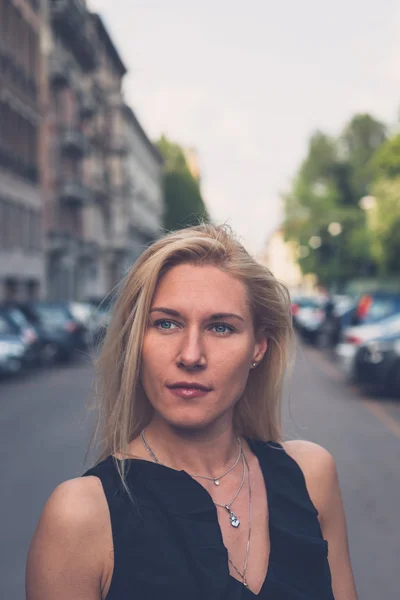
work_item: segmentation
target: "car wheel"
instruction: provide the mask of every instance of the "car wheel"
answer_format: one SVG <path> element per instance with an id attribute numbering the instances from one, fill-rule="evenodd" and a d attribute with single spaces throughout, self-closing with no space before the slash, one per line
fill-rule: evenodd
<path id="1" fill-rule="evenodd" d="M 43 364 L 47 365 L 51 365 L 55 363 L 58 358 L 59 354 L 59 348 L 57 344 L 53 343 L 48 343 L 42 348 L 41 355 L 41 359 Z"/>

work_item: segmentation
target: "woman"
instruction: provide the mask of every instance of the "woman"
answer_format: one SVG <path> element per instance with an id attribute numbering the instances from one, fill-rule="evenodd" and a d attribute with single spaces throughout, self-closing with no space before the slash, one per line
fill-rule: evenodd
<path id="1" fill-rule="evenodd" d="M 292 333 L 288 294 L 267 269 L 255 262 L 225 227 L 203 225 L 170 234 L 153 244 L 136 263 L 124 282 L 98 363 L 100 408 L 99 423 L 101 453 L 97 465 L 82 477 L 62 483 L 47 501 L 30 549 L 27 567 L 27 600 L 155 600 L 195 598 L 201 600 L 267 598 L 271 600 L 355 600 L 356 594 L 348 552 L 345 521 L 334 461 L 328 452 L 313 443 L 298 441 L 282 443 L 279 407 Z"/>

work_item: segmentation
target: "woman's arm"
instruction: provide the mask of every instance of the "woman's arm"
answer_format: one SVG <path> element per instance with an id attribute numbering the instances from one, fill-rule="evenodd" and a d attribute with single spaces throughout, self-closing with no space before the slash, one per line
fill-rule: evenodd
<path id="1" fill-rule="evenodd" d="M 104 583 L 104 541 L 110 533 L 107 529 L 107 507 L 100 481 L 94 477 L 71 480 L 59 485 L 50 497 L 45 506 L 31 544 L 28 556 L 26 572 L 26 600 L 101 600 Z"/>
<path id="2" fill-rule="evenodd" d="M 335 462 L 330 453 L 319 445 L 304 441 L 292 441 L 284 444 L 286 451 L 298 463 L 304 474 L 309 494 L 312 501 L 319 513 L 319 518 L 324 538 L 328 541 L 328 557 L 332 578 L 332 584 L 335 600 L 357 600 L 357 594 L 350 559 L 345 516 Z"/>

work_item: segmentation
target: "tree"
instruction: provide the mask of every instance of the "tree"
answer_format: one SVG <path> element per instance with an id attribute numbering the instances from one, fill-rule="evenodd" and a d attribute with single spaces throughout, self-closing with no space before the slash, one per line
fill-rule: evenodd
<path id="1" fill-rule="evenodd" d="M 339 146 L 346 162 L 349 164 L 351 171 L 351 182 L 355 203 L 368 192 L 368 187 L 374 177 L 374 168 L 372 160 L 376 152 L 386 140 L 386 128 L 383 123 L 368 114 L 356 114 L 346 126 L 339 140 Z"/>
<path id="2" fill-rule="evenodd" d="M 374 180 L 374 169 L 373 158 L 385 139 L 385 126 L 370 115 L 355 115 L 347 125 L 337 140 L 318 130 L 310 139 L 307 155 L 300 167 L 294 180 L 290 193 L 284 198 L 285 212 L 285 223 L 284 227 L 286 239 L 296 241 L 299 245 L 308 247 L 311 237 L 316 247 L 300 253 L 299 263 L 304 273 L 312 272 L 316 274 L 321 282 L 328 285 L 334 281 L 344 281 L 361 273 L 369 273 L 374 270 L 374 259 L 371 250 L 371 232 L 366 226 L 366 218 L 359 205 L 360 198 L 367 193 Z M 340 222 L 343 233 L 335 237 L 327 231 L 331 222 Z"/>
<path id="3" fill-rule="evenodd" d="M 169 230 L 179 229 L 198 224 L 201 220 L 209 221 L 208 213 L 203 200 L 199 183 L 193 176 L 188 167 L 184 152 L 180 145 L 162 136 L 157 143 L 157 145 L 163 156 L 165 161 L 164 170 L 164 195 L 166 208 L 164 219 L 164 227 Z"/>
<path id="4" fill-rule="evenodd" d="M 400 134 L 399 134 L 389 139 L 379 148 L 374 157 L 371 164 L 376 179 L 386 178 L 391 179 L 400 176 Z"/>

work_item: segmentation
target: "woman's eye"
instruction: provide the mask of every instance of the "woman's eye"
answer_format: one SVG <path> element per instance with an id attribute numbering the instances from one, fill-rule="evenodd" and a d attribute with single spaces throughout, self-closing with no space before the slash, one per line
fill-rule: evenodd
<path id="1" fill-rule="evenodd" d="M 216 324 L 212 326 L 212 329 L 217 333 L 223 335 L 227 335 L 234 332 L 233 328 L 227 325 L 223 324 Z"/>
<path id="2" fill-rule="evenodd" d="M 176 325 L 176 324 L 171 321 L 167 320 L 162 320 L 155 322 L 154 325 L 156 328 L 161 329 L 167 331 L 171 330 L 178 325 Z"/>

